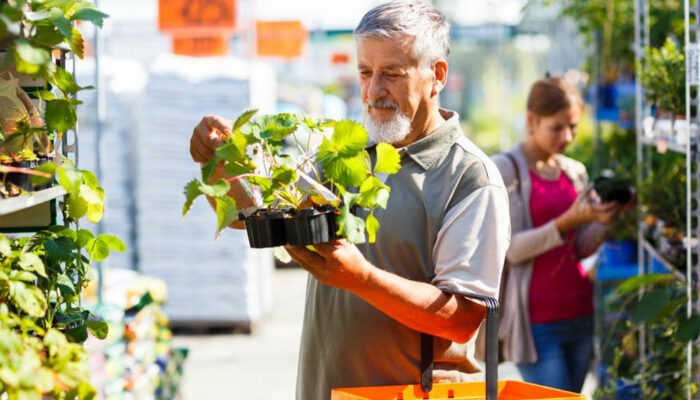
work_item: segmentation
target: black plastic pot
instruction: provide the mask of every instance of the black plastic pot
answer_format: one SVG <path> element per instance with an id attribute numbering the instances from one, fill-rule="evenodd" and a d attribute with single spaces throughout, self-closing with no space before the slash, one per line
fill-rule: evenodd
<path id="1" fill-rule="evenodd" d="M 312 208 L 295 211 L 291 218 L 285 218 L 284 222 L 288 243 L 295 246 L 302 246 L 332 241 L 340 238 L 337 234 L 338 228 L 336 211 L 330 207 L 323 210 L 319 210 Z"/>
<path id="2" fill-rule="evenodd" d="M 36 191 L 49 188 L 53 186 L 53 180 L 41 185 L 31 185 L 31 175 L 20 173 L 8 173 L 5 179 L 5 183 L 11 183 L 19 187 L 25 191 Z M 16 162 L 9 165 L 14 167 L 32 169 L 37 167 L 50 161 L 47 157 L 42 157 L 36 160 L 28 160 Z"/>
<path id="3" fill-rule="evenodd" d="M 269 212 L 265 209 L 261 209 L 249 216 L 239 212 L 239 219 L 245 221 L 246 230 L 248 237 L 251 248 L 267 248 L 280 246 L 287 243 L 287 239 L 285 231 L 284 216 L 285 212 Z"/>
<path id="4" fill-rule="evenodd" d="M 630 189 L 631 184 L 629 180 L 611 177 L 598 177 L 594 182 L 594 187 L 603 202 L 617 201 L 620 204 L 625 204 L 631 200 L 632 196 Z"/>

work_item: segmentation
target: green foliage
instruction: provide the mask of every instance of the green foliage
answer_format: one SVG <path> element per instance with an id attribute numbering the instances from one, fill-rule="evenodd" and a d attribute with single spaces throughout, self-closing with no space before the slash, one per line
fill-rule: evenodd
<path id="1" fill-rule="evenodd" d="M 682 50 L 678 48 L 673 40 L 669 37 L 661 48 L 649 48 L 645 49 L 644 59 L 637 66 L 637 70 L 648 101 L 652 104 L 657 106 L 659 110 L 677 115 L 685 115 L 685 57 Z"/>
<path id="2" fill-rule="evenodd" d="M 633 398 L 660 400 L 677 399 L 679 394 L 684 393 L 688 381 L 685 371 L 687 342 L 697 338 L 700 332 L 700 317 L 696 316 L 688 319 L 686 315 L 686 284 L 669 274 L 651 274 L 629 278 L 619 286 L 617 292 L 608 296 L 605 300 L 606 314 L 616 316 L 602 338 L 601 353 L 603 357 L 603 363 L 608 365 L 609 378 L 595 393 L 594 398 L 598 400 L 610 400 L 618 398 L 624 393 Z M 646 358 L 639 358 L 639 332 L 643 325 L 646 332 Z M 644 295 L 639 298 L 637 291 L 640 287 L 645 289 Z M 697 395 L 697 390 L 692 384 L 693 398 Z M 700 349 L 694 344 L 694 355 Z"/>
<path id="3" fill-rule="evenodd" d="M 639 186 L 638 194 L 641 212 L 645 214 L 651 214 L 664 221 L 666 226 L 675 228 L 683 233 L 686 228 L 686 173 L 685 156 L 678 154 L 665 154 L 652 157 L 652 167 L 648 176 L 646 176 Z"/>
<path id="4" fill-rule="evenodd" d="M 377 207 L 386 208 L 391 188 L 383 183 L 374 174 L 394 174 L 400 169 L 400 154 L 394 147 L 385 143 L 379 143 L 375 148 L 376 159 L 373 166 L 367 148 L 369 136 L 362 126 L 350 120 L 336 121 L 315 121 L 306 116 L 286 114 L 268 115 L 253 120 L 256 110 L 250 110 L 238 117 L 230 132 L 224 132 L 224 144 L 215 150 L 215 159 L 209 161 L 202 169 L 202 180 L 193 180 L 184 187 L 185 203 L 183 207 L 183 216 L 187 213 L 198 196 L 205 195 L 215 199 L 217 214 L 217 235 L 236 218 L 238 210 L 235 201 L 229 195 L 229 183 L 238 180 L 253 199 L 253 190 L 259 191 L 263 200 L 259 205 L 278 211 L 331 205 L 338 209 L 338 233 L 354 243 L 361 243 L 366 240 L 365 233 L 369 235 L 370 242 L 374 242 L 379 223 L 371 210 Z M 305 130 L 309 137 L 323 135 L 323 128 L 333 128 L 333 134 L 328 137 L 324 135 L 316 154 L 310 154 L 308 143 L 304 146 L 297 138 L 297 130 Z M 370 209 L 368 223 L 349 212 L 355 205 Z M 281 151 L 285 139 L 294 143 L 300 155 L 295 158 Z M 228 176 L 213 184 L 209 183 L 218 164 Z M 357 188 L 357 193 L 346 192 L 346 188 Z"/>

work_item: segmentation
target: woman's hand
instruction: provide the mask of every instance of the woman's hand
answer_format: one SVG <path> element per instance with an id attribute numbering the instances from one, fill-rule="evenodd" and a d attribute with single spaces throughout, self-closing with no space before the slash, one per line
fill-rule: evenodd
<path id="1" fill-rule="evenodd" d="M 605 224 L 610 224 L 614 222 L 622 209 L 621 205 L 614 201 L 598 204 L 594 204 L 591 199 L 592 193 L 590 187 L 588 187 L 581 192 L 575 201 L 562 215 L 557 218 L 556 222 L 559 232 L 563 235 L 583 225 L 593 222 L 597 222 Z"/>

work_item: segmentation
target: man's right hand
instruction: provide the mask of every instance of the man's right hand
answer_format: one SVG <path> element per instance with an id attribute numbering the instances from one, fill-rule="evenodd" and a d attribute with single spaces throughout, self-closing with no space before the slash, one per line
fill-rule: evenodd
<path id="1" fill-rule="evenodd" d="M 190 142 L 190 152 L 191 156 L 194 161 L 202 164 L 207 162 L 214 157 L 214 152 L 222 143 L 221 137 L 230 133 L 233 122 L 220 116 L 212 115 L 206 115 L 202 119 L 194 129 Z"/>

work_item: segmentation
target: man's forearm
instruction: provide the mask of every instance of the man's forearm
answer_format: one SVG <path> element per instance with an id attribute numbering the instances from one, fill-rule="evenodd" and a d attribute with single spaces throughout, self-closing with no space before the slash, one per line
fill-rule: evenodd
<path id="1" fill-rule="evenodd" d="M 413 281 L 375 267 L 371 267 L 371 271 L 367 276 L 367 282 L 350 290 L 356 295 L 391 317 L 412 329 L 427 333 L 461 343 L 468 341 L 476 331 L 485 315 L 485 307 L 472 301 L 443 293 L 440 289 L 428 283 Z"/>

